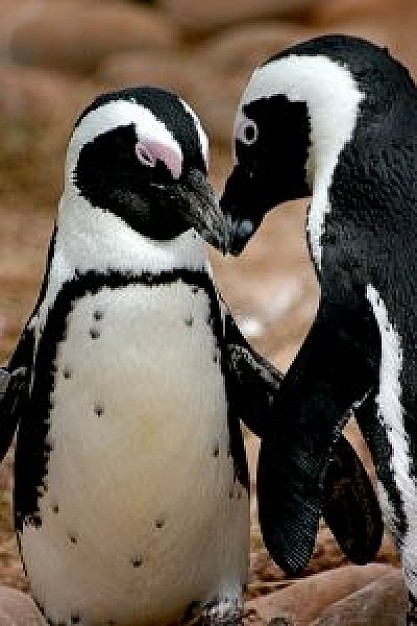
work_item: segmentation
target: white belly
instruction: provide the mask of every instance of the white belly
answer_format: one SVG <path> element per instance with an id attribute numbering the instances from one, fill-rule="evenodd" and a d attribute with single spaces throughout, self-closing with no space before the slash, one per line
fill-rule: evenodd
<path id="1" fill-rule="evenodd" d="M 248 547 L 248 500 L 246 491 L 234 479 L 234 466 L 229 451 L 226 399 L 215 340 L 210 326 L 208 298 L 202 289 L 194 295 L 190 286 L 179 282 L 173 285 L 154 287 L 130 286 L 116 291 L 106 288 L 95 295 L 87 295 L 77 302 L 68 320 L 66 342 L 59 345 L 49 438 L 52 448 L 48 464 L 47 491 L 40 503 L 41 527 L 25 526 L 21 538 L 23 556 L 35 596 L 53 620 L 70 622 L 72 616 L 80 617 L 80 624 L 117 623 L 153 623 L 179 617 L 189 603 L 210 601 L 218 597 L 238 597 L 246 574 Z"/>

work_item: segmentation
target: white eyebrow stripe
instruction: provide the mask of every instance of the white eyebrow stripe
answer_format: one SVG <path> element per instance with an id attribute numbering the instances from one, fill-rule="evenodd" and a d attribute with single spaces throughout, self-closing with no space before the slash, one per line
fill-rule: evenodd
<path id="1" fill-rule="evenodd" d="M 190 114 L 193 119 L 196 128 L 203 157 L 207 169 L 208 171 L 209 165 L 209 143 L 207 135 L 204 130 L 202 126 L 201 122 L 199 118 L 193 109 L 184 100 L 180 99 L 180 101 L 184 107 L 185 110 Z"/>
<path id="2" fill-rule="evenodd" d="M 138 140 L 144 142 L 157 141 L 165 146 L 170 155 L 170 161 L 174 177 L 178 178 L 182 170 L 183 156 L 181 147 L 164 123 L 160 120 L 146 107 L 133 101 L 119 100 L 112 100 L 89 112 L 75 129 L 69 143 L 67 155 L 67 176 L 71 178 L 71 173 L 75 170 L 80 153 L 84 145 L 91 142 L 97 137 L 119 127 L 126 126 L 134 124 Z"/>

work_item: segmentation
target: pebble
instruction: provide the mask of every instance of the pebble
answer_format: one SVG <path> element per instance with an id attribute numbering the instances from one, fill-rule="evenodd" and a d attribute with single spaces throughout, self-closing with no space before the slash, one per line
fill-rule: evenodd
<path id="1" fill-rule="evenodd" d="M 369 584 L 362 589 L 328 607 L 317 620 L 313 621 L 312 626 L 404 626 L 407 607 L 407 597 L 402 574 L 400 570 L 393 571 Z"/>
<path id="2" fill-rule="evenodd" d="M 246 625 L 253 624 L 257 626 L 264 626 L 274 619 L 282 618 L 298 626 L 307 626 L 320 617 L 327 607 L 351 595 L 372 582 L 385 576 L 394 574 L 397 570 L 390 565 L 372 563 L 366 566 L 348 565 L 303 578 L 281 589 L 247 602 L 245 607 L 246 619 Z M 344 621 L 339 623 L 351 626 L 350 622 Z"/>
<path id="3" fill-rule="evenodd" d="M 68 110 L 68 103 L 75 88 L 74 80 L 56 73 L 39 68 L 24 67 L 12 64 L 0 65 L 0 115 L 11 120 L 28 120 L 33 122 L 48 120 L 62 114 Z"/>
<path id="4" fill-rule="evenodd" d="M 87 73 L 93 71 L 104 56 L 112 52 L 149 48 L 154 49 L 167 48 L 175 43 L 176 31 L 165 15 L 140 5 L 118 2 L 106 2 L 100 3 L 92 1 L 75 3 L 71 0 L 61 0 L 57 2 L 37 0 L 28 0 L 20 3 L 7 0 L 0 4 L 0 54 L 3 60 L 61 70 L 73 73 Z"/>
<path id="5" fill-rule="evenodd" d="M 308 12 L 314 4 L 316 0 L 238 0 L 212 0 L 208 2 L 197 2 L 193 0 L 161 0 L 162 6 L 171 18 L 187 35 L 196 37 L 209 34 L 232 25 L 246 22 L 277 18 L 284 19 L 296 19 Z"/>

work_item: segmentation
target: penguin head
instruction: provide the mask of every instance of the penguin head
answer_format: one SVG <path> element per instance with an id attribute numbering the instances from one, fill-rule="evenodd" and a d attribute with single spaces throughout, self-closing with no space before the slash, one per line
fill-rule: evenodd
<path id="1" fill-rule="evenodd" d="M 155 87 L 136 87 L 101 95 L 88 106 L 76 122 L 68 147 L 66 165 L 66 185 L 86 200 L 92 208 L 114 213 L 131 228 L 150 239 L 166 241 L 173 239 L 192 227 L 206 240 L 223 251 L 227 248 L 228 228 L 213 191 L 207 179 L 208 157 L 208 140 L 197 116 L 187 104 L 174 94 Z"/>
<path id="2" fill-rule="evenodd" d="M 314 195 L 320 181 L 331 179 L 341 153 L 356 131 L 360 132 L 387 115 L 391 103 L 406 86 L 414 88 L 408 72 L 384 50 L 360 38 L 342 35 L 329 35 L 316 38 L 296 45 L 272 57 L 254 71 L 241 97 L 236 116 L 232 141 L 234 165 L 225 187 L 220 204 L 230 224 L 231 252 L 238 254 L 258 227 L 266 213 L 276 205 L 288 200 Z"/>

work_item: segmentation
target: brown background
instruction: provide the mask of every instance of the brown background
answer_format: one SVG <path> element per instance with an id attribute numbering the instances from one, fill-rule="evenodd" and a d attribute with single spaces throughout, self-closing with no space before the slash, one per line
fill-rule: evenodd
<path id="1" fill-rule="evenodd" d="M 360 35 L 387 47 L 417 75 L 417 3 L 413 0 L 161 0 L 149 3 L 108 0 L 0 0 L 0 363 L 6 362 L 36 298 L 42 276 L 46 251 L 62 180 L 64 149 L 74 119 L 97 93 L 126 85 L 144 83 L 165 86 L 181 94 L 198 112 L 210 136 L 212 148 L 211 179 L 220 192 L 229 166 L 230 131 L 239 94 L 254 66 L 269 55 L 300 40 L 325 32 L 344 32 Z M 400 625 L 404 606 L 404 593 L 396 553 L 387 537 L 375 563 L 362 568 L 349 565 L 323 524 L 312 560 L 299 580 L 290 580 L 267 558 L 258 529 L 253 501 L 251 571 L 247 597 L 247 623 L 263 624 L 280 616 L 282 623 L 326 625 Z M 305 203 L 291 203 L 270 214 L 241 257 L 223 259 L 210 250 L 217 281 L 240 326 L 255 347 L 285 371 L 314 317 L 319 292 L 306 251 L 304 235 Z M 27 591 L 17 552 L 10 516 L 12 472 L 12 451 L 0 470 L 0 583 Z M 29 624 L 32 607 L 25 597 L 0 587 L 0 624 Z M 366 451 L 352 421 L 346 431 L 373 473 Z M 256 456 L 256 439 L 247 437 L 248 452 L 253 468 Z"/>

